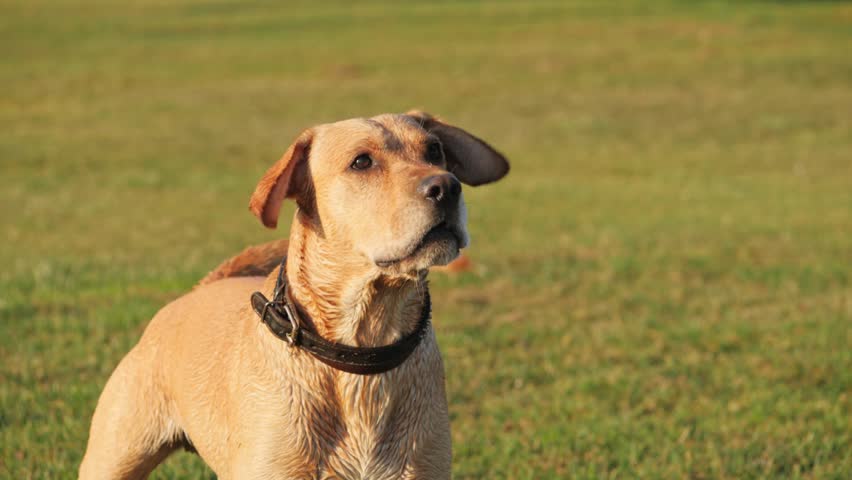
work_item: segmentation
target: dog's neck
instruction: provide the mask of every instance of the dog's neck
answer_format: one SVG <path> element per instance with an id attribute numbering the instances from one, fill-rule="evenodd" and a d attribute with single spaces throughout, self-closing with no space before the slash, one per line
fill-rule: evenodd
<path id="1" fill-rule="evenodd" d="M 411 278 L 390 278 L 382 274 L 376 266 L 367 260 L 356 255 L 340 255 L 346 248 L 318 235 L 297 213 L 291 229 L 286 272 L 292 295 L 298 307 L 306 314 L 309 327 L 328 340 L 354 346 L 372 347 L 390 344 L 415 329 L 422 310 L 423 294 L 427 286 L 424 274 Z"/>

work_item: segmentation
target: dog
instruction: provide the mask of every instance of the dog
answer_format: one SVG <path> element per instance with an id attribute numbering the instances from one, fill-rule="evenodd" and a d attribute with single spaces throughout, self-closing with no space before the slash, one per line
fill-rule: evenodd
<path id="1" fill-rule="evenodd" d="M 172 452 L 182 447 L 198 453 L 221 479 L 325 478 L 376 479 L 451 478 L 451 442 L 443 363 L 429 319 L 428 269 L 454 261 L 469 242 L 461 183 L 473 186 L 494 182 L 508 173 L 510 163 L 497 150 L 473 135 L 421 111 L 412 111 L 319 125 L 304 131 L 261 179 L 250 200 L 250 209 L 266 227 L 275 228 L 283 200 L 294 200 L 297 206 L 287 242 L 248 250 L 209 275 L 192 291 L 167 305 L 154 316 L 138 343 L 121 361 L 106 383 L 94 413 L 87 447 L 79 472 L 80 479 L 143 479 Z M 310 347 L 325 344 L 327 356 Z M 403 352 L 388 360 L 388 351 Z"/>

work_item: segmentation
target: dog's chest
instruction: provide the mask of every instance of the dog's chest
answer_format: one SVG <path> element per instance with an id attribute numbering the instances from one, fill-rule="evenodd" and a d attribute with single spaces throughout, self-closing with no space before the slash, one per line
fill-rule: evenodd
<path id="1" fill-rule="evenodd" d="M 399 368 L 385 374 L 362 376 L 328 371 L 314 375 L 284 375 L 279 392 L 283 416 L 266 425 L 261 434 L 266 452 L 279 471 L 287 471 L 295 477 L 319 478 L 388 479 L 413 478 L 418 469 L 417 464 L 430 463 L 428 456 L 438 453 L 435 448 L 423 448 L 446 427 L 446 401 L 442 387 L 443 375 L 437 351 L 431 344 L 431 348 L 421 349 Z M 289 367 L 302 367 L 298 358 Z"/>
<path id="2" fill-rule="evenodd" d="M 305 438 L 312 446 L 311 457 L 316 459 L 317 477 L 362 479 L 404 478 L 410 475 L 419 440 L 429 428 L 421 423 L 426 417 L 428 406 L 423 398 L 418 398 L 416 385 L 412 382 L 401 382 L 392 375 L 388 377 L 352 377 L 334 382 L 334 395 L 323 398 L 312 398 L 306 410 L 317 420 L 306 424 Z"/>
<path id="3" fill-rule="evenodd" d="M 317 470 L 320 478 L 377 479 L 396 479 L 410 477 L 413 470 L 412 459 L 410 455 L 416 442 L 412 436 L 401 436 L 398 442 L 383 437 L 382 433 L 364 430 L 360 431 L 352 431 L 324 455 L 324 459 L 319 462 Z"/>

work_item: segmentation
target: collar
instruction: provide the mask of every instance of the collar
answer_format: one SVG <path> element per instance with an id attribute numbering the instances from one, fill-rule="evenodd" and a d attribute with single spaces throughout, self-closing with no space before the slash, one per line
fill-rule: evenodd
<path id="1" fill-rule="evenodd" d="M 305 329 L 290 294 L 285 275 L 286 256 L 282 260 L 273 294 L 273 299 L 269 300 L 260 292 L 254 292 L 251 296 L 251 305 L 262 321 L 276 337 L 285 341 L 291 346 L 303 349 L 320 361 L 334 368 L 345 372 L 362 375 L 372 375 L 386 372 L 399 366 L 409 357 L 424 338 L 430 324 L 431 310 L 431 302 L 428 288 L 424 292 L 424 301 L 419 321 L 415 329 L 394 343 L 378 347 L 355 347 L 328 341 L 312 331 Z"/>

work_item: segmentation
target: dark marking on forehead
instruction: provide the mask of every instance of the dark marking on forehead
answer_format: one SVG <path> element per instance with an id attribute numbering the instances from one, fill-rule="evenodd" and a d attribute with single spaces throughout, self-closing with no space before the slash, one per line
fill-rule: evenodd
<path id="1" fill-rule="evenodd" d="M 398 151 L 403 149 L 403 143 L 393 132 L 380 122 L 372 119 L 364 119 L 367 123 L 381 130 L 384 138 L 384 149 L 391 151 Z"/>
<path id="2" fill-rule="evenodd" d="M 398 114 L 394 117 L 402 120 L 408 124 L 416 127 L 420 129 L 425 129 L 424 122 L 425 124 L 426 119 L 421 117 L 415 117 L 411 115 L 403 114 Z"/>

